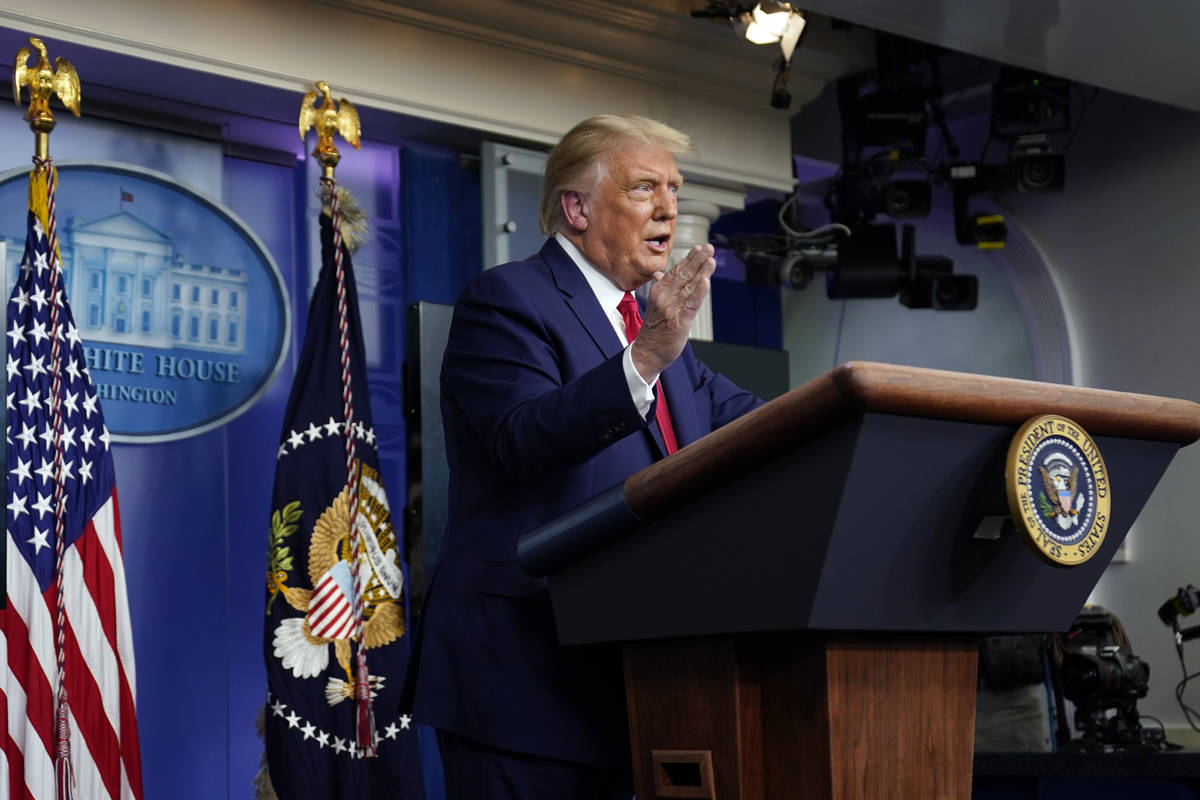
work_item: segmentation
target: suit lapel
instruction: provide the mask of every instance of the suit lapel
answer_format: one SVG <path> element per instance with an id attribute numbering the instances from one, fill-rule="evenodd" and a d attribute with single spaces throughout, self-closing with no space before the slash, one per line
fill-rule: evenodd
<path id="1" fill-rule="evenodd" d="M 547 264 L 556 286 L 563 293 L 566 303 L 605 359 L 619 354 L 623 349 L 610 321 L 579 269 L 556 241 L 549 237 L 539 254 Z M 677 441 L 680 447 L 699 438 L 695 409 L 691 402 L 691 385 L 681 358 L 660 375 Z M 652 417 L 647 429 L 661 457 L 665 456 L 666 449 L 657 420 Z"/>
<path id="2" fill-rule="evenodd" d="M 548 265 L 556 286 L 564 295 L 567 304 L 604 357 L 608 358 L 621 352 L 623 348 L 604 310 L 600 305 L 583 275 L 563 249 L 553 238 L 549 238 L 539 254 Z"/>

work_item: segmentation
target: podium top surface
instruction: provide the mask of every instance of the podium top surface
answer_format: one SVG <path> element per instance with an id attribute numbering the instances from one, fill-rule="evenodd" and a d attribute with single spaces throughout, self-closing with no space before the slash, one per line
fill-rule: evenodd
<path id="1" fill-rule="evenodd" d="M 1018 425 L 1035 415 L 1054 413 L 1071 419 L 1092 434 L 1189 444 L 1200 438 L 1200 405 L 1186 400 L 1050 383 L 870 362 L 848 362 L 794 389 L 625 480 L 624 497 L 631 513 L 647 520 L 672 507 L 679 499 L 785 452 L 843 420 L 866 412 L 886 413 L 956 421 Z"/>

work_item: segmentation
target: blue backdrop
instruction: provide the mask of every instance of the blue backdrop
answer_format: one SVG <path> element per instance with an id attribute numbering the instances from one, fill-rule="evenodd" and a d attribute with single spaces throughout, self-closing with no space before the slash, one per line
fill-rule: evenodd
<path id="1" fill-rule="evenodd" d="M 262 750 L 254 723 L 265 696 L 265 672 L 261 657 L 269 506 L 280 428 L 304 326 L 311 278 L 316 268 L 316 174 L 306 161 L 259 162 L 223 155 L 221 144 L 84 118 L 59 126 L 51 141 L 55 160 L 115 161 L 150 168 L 173 176 L 230 209 L 256 233 L 276 261 L 287 287 L 294 323 L 285 366 L 255 405 L 228 423 L 200 435 L 168 443 L 114 445 L 114 452 L 137 668 L 137 699 L 146 797 L 191 800 L 250 797 Z M 405 307 L 418 299 L 451 302 L 466 279 L 480 268 L 478 173 L 463 169 L 457 154 L 423 146 L 401 147 L 364 143 L 363 153 L 348 151 L 338 170 L 338 179 L 355 194 L 369 217 L 370 239 L 356 259 L 370 382 L 382 471 L 393 510 L 405 501 L 405 426 L 401 388 Z M 12 156 L 0 169 L 23 167 L 32 142 L 18 107 L 0 110 L 0 145 Z"/>

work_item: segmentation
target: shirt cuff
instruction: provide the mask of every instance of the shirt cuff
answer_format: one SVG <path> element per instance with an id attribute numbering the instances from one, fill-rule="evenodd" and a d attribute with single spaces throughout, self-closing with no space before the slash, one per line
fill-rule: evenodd
<path id="1" fill-rule="evenodd" d="M 654 386 L 657 382 L 658 376 L 656 375 L 653 382 L 647 383 L 633 365 L 631 350 L 631 346 L 627 346 L 624 351 L 622 362 L 626 379 L 630 393 L 640 416 L 645 419 L 655 398 Z"/>

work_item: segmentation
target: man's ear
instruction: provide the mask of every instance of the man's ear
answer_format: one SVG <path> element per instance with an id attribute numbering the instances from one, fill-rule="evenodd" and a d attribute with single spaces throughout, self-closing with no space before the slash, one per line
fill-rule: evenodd
<path id="1" fill-rule="evenodd" d="M 575 190 L 567 190 L 562 193 L 560 199 L 566 222 L 573 230 L 581 232 L 587 229 L 589 213 L 586 194 Z"/>

